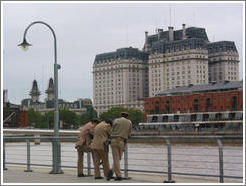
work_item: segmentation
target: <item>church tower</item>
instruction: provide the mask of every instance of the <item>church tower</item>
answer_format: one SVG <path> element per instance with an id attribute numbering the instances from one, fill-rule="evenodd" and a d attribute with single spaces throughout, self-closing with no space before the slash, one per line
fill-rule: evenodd
<path id="1" fill-rule="evenodd" d="M 50 101 L 54 100 L 54 85 L 53 80 L 54 79 L 50 78 L 47 90 L 45 92 L 47 95 L 47 100 Z"/>
<path id="2" fill-rule="evenodd" d="M 34 80 L 32 86 L 32 88 L 29 94 L 31 96 L 32 102 L 39 102 L 39 97 L 41 93 L 40 92 L 38 88 L 37 82 L 38 81 Z"/>

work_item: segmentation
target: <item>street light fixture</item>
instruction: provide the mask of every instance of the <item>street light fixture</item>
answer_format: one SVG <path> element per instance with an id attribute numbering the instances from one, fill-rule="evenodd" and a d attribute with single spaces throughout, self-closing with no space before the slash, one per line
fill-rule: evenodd
<path id="1" fill-rule="evenodd" d="M 25 37 L 22 43 L 17 46 L 19 46 L 25 51 L 27 51 L 29 47 L 29 46 L 33 46 L 27 42 Z"/>
<path id="2" fill-rule="evenodd" d="M 26 36 L 27 32 L 32 25 L 37 24 L 42 24 L 48 27 L 51 31 L 53 35 L 54 39 L 54 91 L 55 89 L 54 105 L 55 109 L 54 114 L 54 131 L 52 147 L 53 159 L 53 170 L 49 173 L 58 174 L 63 173 L 63 171 L 61 169 L 61 153 L 60 149 L 59 132 L 59 126 L 58 128 L 59 120 L 58 101 L 58 69 L 62 68 L 57 63 L 57 53 L 56 40 L 56 36 L 54 31 L 51 26 L 46 23 L 42 21 L 35 21 L 37 22 L 33 22 L 25 29 L 24 34 L 23 41 L 22 43 L 17 46 L 19 46 L 24 50 L 26 51 L 31 44 L 29 44 L 26 40 Z"/>

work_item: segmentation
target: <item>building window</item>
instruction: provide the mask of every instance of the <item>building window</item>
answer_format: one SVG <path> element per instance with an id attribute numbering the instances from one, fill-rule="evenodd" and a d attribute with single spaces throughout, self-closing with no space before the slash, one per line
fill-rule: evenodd
<path id="1" fill-rule="evenodd" d="M 168 101 L 166 101 L 166 112 L 169 113 L 170 111 L 170 102 Z"/>
<path id="2" fill-rule="evenodd" d="M 232 110 L 237 110 L 237 97 L 235 96 L 233 96 L 232 101 Z"/>
<path id="3" fill-rule="evenodd" d="M 206 110 L 207 112 L 210 111 L 211 102 L 210 98 L 207 98 L 206 101 Z"/>
<path id="4" fill-rule="evenodd" d="M 159 113 L 159 102 L 157 100 L 155 103 L 155 109 L 156 113 Z"/>
<path id="5" fill-rule="evenodd" d="M 199 110 L 198 103 L 198 99 L 195 99 L 194 101 L 194 105 L 193 105 L 195 113 L 196 112 L 200 111 Z"/>

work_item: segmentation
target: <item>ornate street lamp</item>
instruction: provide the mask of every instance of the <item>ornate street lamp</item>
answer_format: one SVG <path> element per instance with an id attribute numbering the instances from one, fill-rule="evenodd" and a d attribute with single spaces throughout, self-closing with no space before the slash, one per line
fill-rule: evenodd
<path id="1" fill-rule="evenodd" d="M 27 32 L 32 25 L 37 24 L 42 24 L 48 27 L 51 31 L 53 35 L 54 39 L 54 86 L 55 92 L 54 105 L 55 109 L 54 114 L 54 131 L 52 147 L 53 159 L 53 170 L 49 173 L 58 174 L 63 173 L 63 171 L 61 169 L 61 153 L 60 149 L 59 130 L 59 126 L 58 128 L 59 120 L 58 101 L 58 69 L 60 69 L 60 65 L 58 64 L 57 63 L 57 53 L 56 40 L 56 36 L 54 31 L 51 26 L 46 23 L 42 21 L 35 21 L 37 22 L 32 22 L 25 30 L 24 34 L 23 41 L 22 43 L 17 46 L 19 46 L 24 50 L 26 51 L 31 44 L 29 44 L 26 40 L 26 36 Z"/>

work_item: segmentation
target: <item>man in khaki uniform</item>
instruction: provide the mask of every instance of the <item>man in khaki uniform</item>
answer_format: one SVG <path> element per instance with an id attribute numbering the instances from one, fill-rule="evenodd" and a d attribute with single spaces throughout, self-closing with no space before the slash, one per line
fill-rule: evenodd
<path id="1" fill-rule="evenodd" d="M 113 170 L 112 170 L 116 175 L 115 181 L 121 181 L 122 179 L 121 173 L 120 170 L 120 163 L 125 146 L 125 144 L 127 141 L 127 140 L 131 133 L 132 123 L 128 118 L 127 120 L 128 114 L 124 112 L 122 112 L 120 118 L 114 120 L 112 128 L 112 135 L 111 146 L 113 158 Z M 112 174 L 111 170 L 109 174 L 112 175 Z"/>
<path id="2" fill-rule="evenodd" d="M 91 146 L 93 154 L 94 170 L 95 179 L 100 179 L 104 178 L 100 176 L 100 169 L 99 171 L 100 164 L 100 160 L 102 160 L 103 169 L 104 173 L 104 176 L 108 178 L 106 179 L 109 180 L 108 177 L 109 170 L 110 170 L 108 153 L 109 151 L 108 147 L 109 141 L 111 137 L 112 130 L 111 129 L 112 121 L 108 120 L 107 120 L 98 124 L 95 128 L 94 133 L 94 137 Z"/>
<path id="3" fill-rule="evenodd" d="M 79 136 L 78 134 L 78 139 L 75 145 L 75 147 L 77 150 L 78 154 L 77 171 L 78 177 L 84 177 L 83 170 L 83 164 L 84 152 L 90 152 L 91 150 L 91 143 L 96 125 L 100 122 L 99 121 L 98 119 L 93 119 L 92 121 L 79 128 L 80 132 Z"/>

